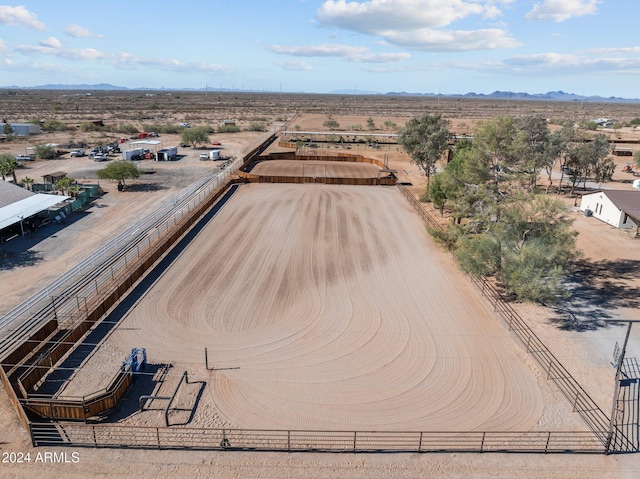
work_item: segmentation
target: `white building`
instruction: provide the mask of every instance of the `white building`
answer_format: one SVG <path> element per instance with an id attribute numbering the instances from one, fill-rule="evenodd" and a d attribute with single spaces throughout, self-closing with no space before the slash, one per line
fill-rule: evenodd
<path id="1" fill-rule="evenodd" d="M 582 196 L 580 208 L 587 216 L 591 215 L 596 218 L 619 229 L 635 229 L 638 234 L 640 231 L 640 191 L 631 191 L 605 190 Z"/>

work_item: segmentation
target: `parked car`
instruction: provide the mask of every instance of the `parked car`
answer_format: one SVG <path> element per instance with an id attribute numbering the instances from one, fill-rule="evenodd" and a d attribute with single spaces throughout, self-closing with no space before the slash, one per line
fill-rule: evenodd
<path id="1" fill-rule="evenodd" d="M 16 156 L 16 161 L 32 161 L 35 159 L 34 155 L 20 155 Z"/>
<path id="2" fill-rule="evenodd" d="M 79 149 L 75 149 L 70 152 L 70 156 L 73 157 L 81 157 L 85 156 L 85 150 Z"/>
<path id="3" fill-rule="evenodd" d="M 94 161 L 106 161 L 109 159 L 107 154 L 102 153 L 98 153 L 93 156 Z"/>

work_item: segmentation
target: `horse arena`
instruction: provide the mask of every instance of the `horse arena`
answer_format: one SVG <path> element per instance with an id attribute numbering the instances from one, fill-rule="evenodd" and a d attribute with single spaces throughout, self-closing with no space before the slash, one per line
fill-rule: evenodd
<path id="1" fill-rule="evenodd" d="M 84 397 L 105 387 L 133 348 L 145 348 L 147 363 L 114 412 L 103 421 L 121 426 L 288 431 L 460 432 L 505 433 L 547 431 L 551 424 L 559 430 L 590 432 L 561 397 L 561 401 L 468 278 L 451 266 L 453 261 L 432 241 L 418 215 L 396 187 L 323 184 L 264 184 L 257 182 L 233 186 L 194 229 L 167 254 L 106 317 L 103 337 L 61 359 L 61 369 L 73 364 L 73 373 L 63 381 L 50 374 L 36 388 L 37 393 L 55 392 L 55 397 Z M 334 178 L 345 168 L 348 179 L 377 177 L 370 164 L 317 162 L 306 167 L 319 176 L 329 168 Z M 284 161 L 265 162 L 253 169 L 254 175 L 295 175 L 303 165 Z"/>

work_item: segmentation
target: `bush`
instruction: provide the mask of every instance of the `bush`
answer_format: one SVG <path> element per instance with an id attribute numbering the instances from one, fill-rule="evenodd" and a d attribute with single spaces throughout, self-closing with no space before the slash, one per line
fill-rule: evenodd
<path id="1" fill-rule="evenodd" d="M 236 133 L 241 131 L 240 128 L 236 125 L 219 125 L 217 129 L 217 133 Z"/>
<path id="2" fill-rule="evenodd" d="M 52 146 L 44 144 L 35 145 L 35 150 L 37 158 L 42 159 L 52 159 L 56 157 L 56 153 L 54 148 Z"/>
<path id="3" fill-rule="evenodd" d="M 68 128 L 67 124 L 57 120 L 46 120 L 42 126 L 42 129 L 49 132 L 54 131 L 64 131 L 68 130 Z"/>
<path id="4" fill-rule="evenodd" d="M 268 130 L 267 129 L 266 125 L 262 122 L 252 121 L 254 122 L 251 122 L 248 128 L 248 131 L 260 132 L 264 132 Z"/>
<path id="5" fill-rule="evenodd" d="M 80 124 L 80 130 L 84 132 L 99 131 L 103 130 L 103 127 L 101 127 L 91 122 L 85 121 Z"/>
<path id="6" fill-rule="evenodd" d="M 177 125 L 172 124 L 168 125 L 160 124 L 143 124 L 143 130 L 147 132 L 156 132 L 160 134 L 179 134 L 182 132 L 183 128 Z"/>
<path id="7" fill-rule="evenodd" d="M 138 128 L 137 128 L 131 124 L 126 123 L 124 124 L 119 124 L 112 129 L 113 132 L 118 133 L 129 135 L 133 134 L 138 133 Z"/>

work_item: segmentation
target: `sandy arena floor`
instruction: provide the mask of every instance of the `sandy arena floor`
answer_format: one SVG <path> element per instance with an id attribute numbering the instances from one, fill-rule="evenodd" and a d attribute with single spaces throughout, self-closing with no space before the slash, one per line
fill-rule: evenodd
<path id="1" fill-rule="evenodd" d="M 464 277 L 452 270 L 396 188 L 311 185 L 255 185 L 242 186 L 129 313 L 108 341 L 102 354 L 99 350 L 65 393 L 85 394 L 97 388 L 82 391 L 82 384 L 95 384 L 96 372 L 109 364 L 108 357 L 121 361 L 132 347 L 146 347 L 150 363 L 174 364 L 174 376 L 187 369 L 192 377 L 203 377 L 203 350 L 208 347 L 209 363 L 222 370 L 210 373 L 202 409 L 215 408 L 223 424 L 243 428 L 288 429 L 458 430 L 533 430 L 541 419 L 544 403 L 535 375 Z M 197 414 L 192 425 L 214 425 L 205 414 Z M 112 363 L 107 376 L 111 376 L 120 362 Z M 144 412 L 138 419 L 149 424 Z"/>

